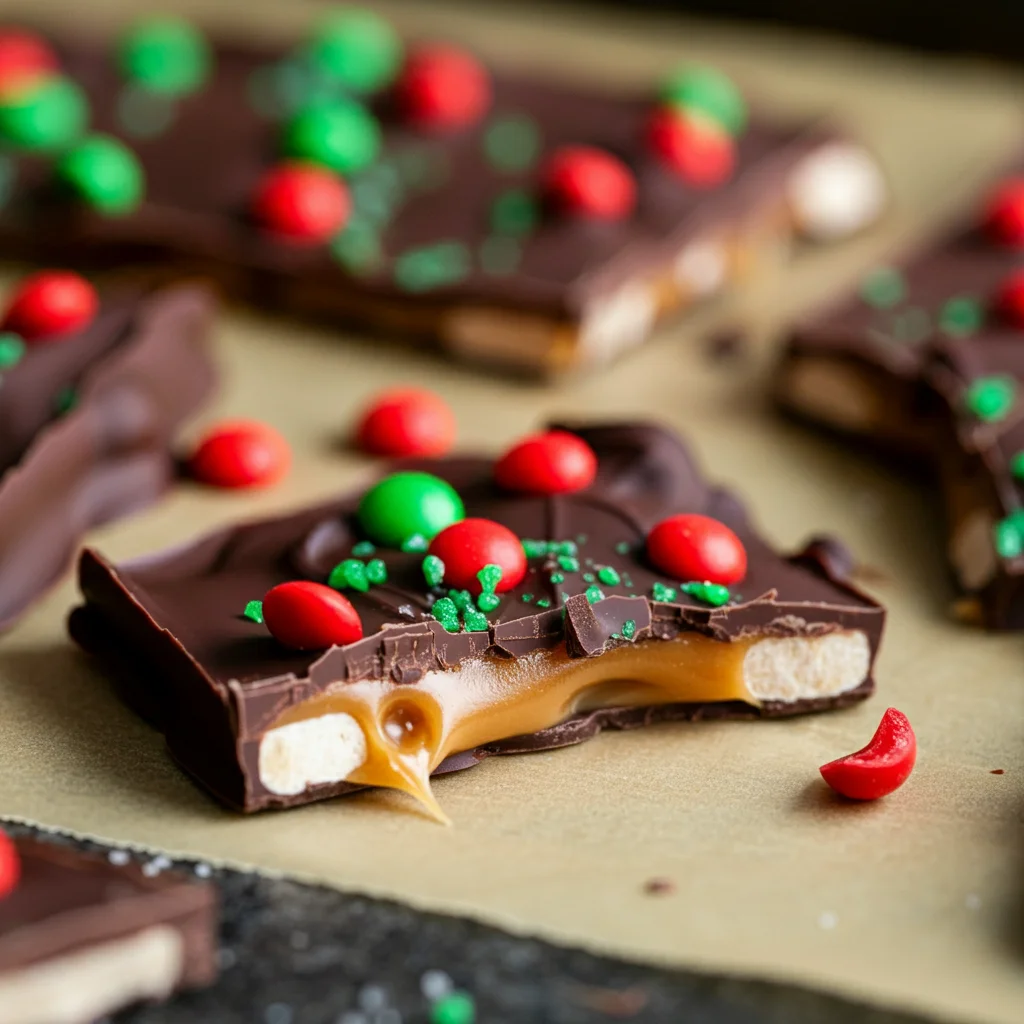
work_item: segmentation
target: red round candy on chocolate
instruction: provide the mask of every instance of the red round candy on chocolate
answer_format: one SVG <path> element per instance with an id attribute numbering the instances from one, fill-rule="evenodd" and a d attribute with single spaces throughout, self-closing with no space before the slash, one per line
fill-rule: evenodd
<path id="1" fill-rule="evenodd" d="M 901 786 L 910 775 L 916 762 L 917 746 L 915 735 L 907 717 L 895 708 L 888 708 L 885 713 L 871 741 L 861 750 L 823 765 L 819 770 L 826 783 L 837 793 L 854 800 L 871 800 L 886 796 Z"/>
<path id="2" fill-rule="evenodd" d="M 989 236 L 1001 244 L 1013 247 L 1024 247 L 1024 178 L 1013 178 L 1003 182 L 995 189 L 988 202 L 984 216 L 984 224 Z"/>
<path id="3" fill-rule="evenodd" d="M 495 589 L 498 594 L 513 589 L 524 579 L 527 569 L 527 562 L 520 539 L 510 529 L 499 523 L 484 518 L 468 518 L 449 526 L 436 535 L 429 546 L 429 553 L 438 556 L 445 565 L 444 581 L 447 586 L 458 589 L 466 589 L 477 595 L 483 590 L 476 574 L 488 564 L 499 565 L 503 574 Z"/>
<path id="4" fill-rule="evenodd" d="M 729 586 L 741 581 L 747 573 L 747 555 L 741 540 L 729 527 L 717 520 L 700 514 L 677 514 L 661 521 L 648 533 L 646 545 L 648 557 L 655 567 L 674 579 L 686 582 L 707 582 Z"/>
<path id="5" fill-rule="evenodd" d="M 356 429 L 356 442 L 359 448 L 371 454 L 389 457 L 408 457 L 415 456 L 436 457 L 446 455 L 454 444 L 457 428 L 453 412 L 442 398 L 430 390 L 415 388 L 401 388 L 381 393 L 365 412 Z"/>
<path id="6" fill-rule="evenodd" d="M 524 438 L 507 451 L 496 463 L 494 471 L 496 480 L 500 486 L 507 490 L 539 495 L 569 493 L 588 487 L 594 482 L 597 470 L 597 457 L 589 444 L 577 435 L 564 431 L 553 430 Z"/>
<path id="7" fill-rule="evenodd" d="M 330 587 L 311 581 L 294 581 L 277 585 L 265 594 L 262 604 L 263 621 L 274 638 L 286 646 L 300 650 L 317 650 L 354 643 L 363 637 L 363 627 L 358 613 L 347 597 Z"/>
<path id="8" fill-rule="evenodd" d="M 416 126 L 425 129 L 452 130 L 468 126 L 478 121 L 491 105 L 491 86 L 487 71 L 473 56 L 452 46 L 432 45 L 418 48 L 409 55 L 396 86 L 396 99 L 406 119 Z"/>
<path id="9" fill-rule="evenodd" d="M 0 99 L 9 99 L 35 86 L 58 71 L 59 63 L 55 53 L 42 38 L 32 33 L 19 30 L 0 31 Z"/>
<path id="10" fill-rule="evenodd" d="M 262 177 L 255 191 L 252 208 L 255 219 L 267 230 L 295 242 L 316 243 L 327 241 L 340 231 L 347 221 L 351 204 L 347 187 L 337 175 L 318 165 L 295 162 L 287 162 L 273 168 Z"/>
<path id="11" fill-rule="evenodd" d="M 13 842 L 4 832 L 0 830 L 0 900 L 10 894 L 17 886 L 21 872 L 19 855 Z"/>
<path id="12" fill-rule="evenodd" d="M 24 279 L 17 288 L 9 303 L 2 322 L 2 330 L 17 333 L 26 341 L 31 342 L 55 340 L 84 328 L 94 319 L 99 307 L 99 299 L 93 286 L 80 275 L 66 271 L 41 271 Z"/>
<path id="13" fill-rule="evenodd" d="M 1024 326 L 1024 270 L 1019 270 L 1010 274 L 1000 285 L 995 297 L 994 304 L 998 313 L 1002 319 L 1018 327 Z"/>
<path id="14" fill-rule="evenodd" d="M 611 153 L 596 147 L 584 146 L 565 146 L 553 153 L 543 171 L 543 189 L 550 202 L 564 212 L 584 217 L 607 220 L 620 220 L 630 215 L 635 207 L 637 188 L 633 173 L 625 163 Z"/>
<path id="15" fill-rule="evenodd" d="M 291 462 L 291 453 L 287 442 L 275 429 L 262 422 L 243 420 L 223 423 L 209 431 L 201 440 L 188 462 L 189 474 L 200 482 L 223 488 L 265 487 L 277 482 L 287 473 Z"/>
<path id="16" fill-rule="evenodd" d="M 649 121 L 647 131 L 648 145 L 664 163 L 690 185 L 697 188 L 710 188 L 723 183 L 732 176 L 735 165 L 735 146 L 732 137 L 708 119 L 686 114 L 670 108 L 662 108 L 655 111 Z"/>

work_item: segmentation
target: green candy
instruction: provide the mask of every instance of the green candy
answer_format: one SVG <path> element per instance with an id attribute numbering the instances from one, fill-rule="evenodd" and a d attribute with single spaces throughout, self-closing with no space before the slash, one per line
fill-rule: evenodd
<path id="1" fill-rule="evenodd" d="M 71 145 L 83 132 L 88 120 L 88 105 L 84 94 L 77 84 L 64 77 L 56 77 L 47 81 L 10 101 L 0 104 L 0 140 L 20 149 L 31 151 L 56 151 Z"/>
<path id="2" fill-rule="evenodd" d="M 119 62 L 123 74 L 148 90 L 174 96 L 187 94 L 201 88 L 209 76 L 211 61 L 210 49 L 202 33 L 185 21 L 173 18 L 155 18 L 135 27 L 120 41 Z"/>
<path id="3" fill-rule="evenodd" d="M 451 485 L 437 477 L 423 472 L 407 471 L 392 474 L 370 488 L 363 497 L 358 508 L 358 517 L 363 530 L 373 541 L 386 547 L 399 548 L 410 536 L 417 535 L 428 541 L 442 530 L 465 517 L 464 505 L 458 494 Z"/>
<path id="4" fill-rule="evenodd" d="M 607 566 L 603 566 L 598 570 L 597 577 L 601 583 L 611 586 L 618 586 L 621 582 L 621 576 L 613 567 Z"/>
<path id="5" fill-rule="evenodd" d="M 652 597 L 655 602 L 674 602 L 677 598 L 677 589 L 660 582 L 655 582 L 652 586 Z"/>
<path id="6" fill-rule="evenodd" d="M 637 631 L 636 621 L 632 619 L 628 619 L 623 624 L 621 631 L 621 636 L 628 640 L 632 640 L 635 636 Z"/>
<path id="7" fill-rule="evenodd" d="M 685 593 L 697 599 L 714 607 L 720 607 L 728 602 L 731 596 L 728 588 L 724 585 L 706 582 L 690 582 L 682 585 L 681 590 Z"/>
<path id="8" fill-rule="evenodd" d="M 501 598 L 494 592 L 486 591 L 488 592 L 481 593 L 477 599 L 477 606 L 481 611 L 486 612 L 494 611 L 501 604 Z"/>
<path id="9" fill-rule="evenodd" d="M 585 595 L 588 602 L 592 604 L 604 600 L 605 596 L 602 590 L 597 585 L 590 585 L 585 592 Z"/>
<path id="10" fill-rule="evenodd" d="M 1024 510 L 1017 510 L 994 526 L 993 537 L 994 546 L 999 556 L 1005 559 L 1019 558 L 1024 552 Z"/>
<path id="11" fill-rule="evenodd" d="M 92 134 L 68 152 L 60 161 L 57 168 L 58 177 L 71 192 L 102 213 L 115 216 L 131 213 L 141 201 L 144 190 L 144 178 L 142 168 L 133 152 L 113 137 Z"/>
<path id="12" fill-rule="evenodd" d="M 328 585 L 335 589 L 351 588 L 361 592 L 368 591 L 370 583 L 367 574 L 367 567 L 359 560 L 350 558 L 342 561 L 333 568 L 328 578 Z"/>
<path id="13" fill-rule="evenodd" d="M 318 71 L 354 91 L 363 93 L 376 91 L 390 83 L 397 73 L 402 59 L 402 47 L 398 36 L 386 21 L 368 10 L 352 9 L 332 15 L 323 22 L 306 49 L 307 57 Z"/>
<path id="14" fill-rule="evenodd" d="M 443 997 L 434 1003 L 430 1012 L 430 1024 L 474 1024 L 476 1017 L 475 1001 L 467 992 L 455 991 Z"/>
<path id="15" fill-rule="evenodd" d="M 467 631 L 476 632 L 487 630 L 489 626 L 488 620 L 483 613 L 472 608 L 468 608 L 463 613 L 463 622 Z"/>
<path id="16" fill-rule="evenodd" d="M 372 164 L 379 153 L 381 134 L 377 120 L 360 104 L 348 101 L 339 101 L 331 103 L 317 104 L 299 112 L 286 127 L 283 140 L 284 155 L 321 164 L 341 174 L 352 174 Z"/>
<path id="17" fill-rule="evenodd" d="M 1011 377 L 1000 375 L 978 377 L 968 387 L 965 396 L 965 403 L 969 411 L 982 422 L 989 423 L 998 422 L 1006 417 L 1014 405 L 1017 388 L 1016 381 Z"/>
<path id="18" fill-rule="evenodd" d="M 423 559 L 422 566 L 422 571 L 426 582 L 429 587 L 435 587 L 440 585 L 443 581 L 445 570 L 444 562 L 437 555 L 428 555 Z"/>
<path id="19" fill-rule="evenodd" d="M 730 78 L 715 69 L 707 67 L 690 67 L 682 70 L 671 76 L 662 89 L 661 99 L 669 105 L 701 114 L 716 122 L 730 134 L 737 135 L 743 131 L 747 122 L 747 109 L 744 99 Z"/>
<path id="20" fill-rule="evenodd" d="M 0 332 L 0 370 L 9 369 L 17 364 L 23 356 L 25 351 L 25 343 L 20 336 L 12 332 Z"/>
<path id="21" fill-rule="evenodd" d="M 249 620 L 258 624 L 263 624 L 264 621 L 262 607 L 262 601 L 258 600 L 250 600 L 247 603 L 242 614 L 244 618 Z"/>
<path id="22" fill-rule="evenodd" d="M 366 577 L 369 582 L 374 585 L 381 585 L 387 582 L 388 574 L 386 564 L 380 559 L 375 558 L 369 561 L 366 566 Z"/>

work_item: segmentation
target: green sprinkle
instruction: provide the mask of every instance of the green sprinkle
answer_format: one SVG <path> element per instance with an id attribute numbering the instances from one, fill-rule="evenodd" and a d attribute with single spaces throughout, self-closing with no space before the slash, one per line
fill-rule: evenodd
<path id="1" fill-rule="evenodd" d="M 463 620 L 467 631 L 477 632 L 486 630 L 490 627 L 485 615 L 471 607 L 463 611 Z"/>
<path id="2" fill-rule="evenodd" d="M 499 565 L 491 563 L 484 566 L 481 570 L 477 572 L 476 577 L 480 583 L 483 591 L 493 593 L 503 577 L 503 571 Z"/>
<path id="3" fill-rule="evenodd" d="M 616 586 L 621 584 L 622 580 L 620 575 L 613 567 L 607 566 L 603 566 L 598 571 L 597 575 L 600 582 L 610 586 Z"/>
<path id="4" fill-rule="evenodd" d="M 204 36 L 186 21 L 173 18 L 154 18 L 134 28 L 121 41 L 118 57 L 122 72 L 148 90 L 174 96 L 184 95 L 200 88 L 207 79 L 211 62 L 210 49 Z"/>
<path id="5" fill-rule="evenodd" d="M 525 603 L 531 603 L 535 596 L 531 593 L 524 593 L 520 596 L 520 600 Z"/>
<path id="6" fill-rule="evenodd" d="M 372 559 L 366 566 L 365 572 L 366 578 L 371 584 L 380 585 L 386 582 L 388 577 L 387 567 L 381 559 Z"/>
<path id="7" fill-rule="evenodd" d="M 410 553 L 422 552 L 427 550 L 429 546 L 427 539 L 422 534 L 414 533 L 404 539 L 401 543 L 400 548 L 403 552 Z"/>
<path id="8" fill-rule="evenodd" d="M 425 292 L 447 285 L 455 284 L 466 276 L 470 269 L 470 259 L 467 247 L 459 241 L 443 241 L 432 245 L 406 251 L 396 259 L 394 271 L 395 279 L 401 288 L 414 293 Z"/>
<path id="9" fill-rule="evenodd" d="M 434 603 L 432 610 L 434 618 L 442 624 L 446 631 L 453 633 L 459 632 L 460 628 L 458 610 L 454 602 L 448 598 L 441 598 Z"/>
<path id="10" fill-rule="evenodd" d="M 537 608 L 541 608 L 546 609 L 551 606 L 551 600 L 548 598 L 541 598 L 536 601 Z"/>
<path id="11" fill-rule="evenodd" d="M 704 582 L 691 582 L 683 585 L 681 589 L 685 593 L 715 607 L 719 607 L 729 602 L 730 594 L 728 588 L 723 585 Z"/>
<path id="12" fill-rule="evenodd" d="M 905 295 L 905 284 L 902 276 L 898 270 L 888 267 L 878 267 L 868 273 L 862 281 L 860 291 L 861 298 L 870 306 L 880 309 L 890 309 L 902 301 Z"/>
<path id="13" fill-rule="evenodd" d="M 595 582 L 596 576 L 591 572 L 582 572 L 582 578 L 585 582 L 590 583 Z"/>
<path id="14" fill-rule="evenodd" d="M 57 174 L 64 187 L 78 198 L 105 215 L 118 216 L 131 213 L 141 202 L 145 188 L 144 173 L 136 155 L 120 141 L 106 135 L 91 135 L 65 153 L 58 162 Z"/>
<path id="15" fill-rule="evenodd" d="M 307 48 L 307 57 L 321 73 L 337 80 L 343 87 L 359 92 L 373 92 L 389 84 L 399 70 L 402 60 L 402 46 L 399 38 L 387 21 L 369 11 L 356 8 L 331 14 L 321 23 Z"/>
<path id="16" fill-rule="evenodd" d="M 1024 551 L 1024 510 L 1017 510 L 997 524 L 994 529 L 994 545 L 997 552 L 1004 559 L 1018 558 Z"/>
<path id="17" fill-rule="evenodd" d="M 493 276 L 503 276 L 513 273 L 519 265 L 522 255 L 522 245 L 517 239 L 502 235 L 495 235 L 487 238 L 481 245 L 479 251 L 479 259 L 480 265 L 484 272 Z"/>
<path id="18" fill-rule="evenodd" d="M 977 331 L 982 325 L 985 316 L 983 306 L 976 300 L 967 296 L 958 296 L 950 299 L 945 303 L 939 315 L 939 326 L 945 332 L 956 337 L 965 336 Z"/>
<path id="19" fill-rule="evenodd" d="M 604 599 L 605 596 L 601 589 L 595 585 L 590 585 L 585 592 L 585 595 L 589 603 L 593 604 Z"/>
<path id="20" fill-rule="evenodd" d="M 630 553 L 631 547 L 628 542 L 623 541 L 615 544 L 615 552 L 621 555 L 626 555 Z"/>
<path id="21" fill-rule="evenodd" d="M 552 584 L 560 584 L 564 582 L 565 578 L 564 574 L 560 572 L 555 572 L 550 575 L 549 579 Z"/>
<path id="22" fill-rule="evenodd" d="M 570 555 L 559 555 L 557 559 L 559 565 L 565 572 L 579 572 L 580 566 L 578 559 Z"/>
<path id="23" fill-rule="evenodd" d="M 367 568 L 360 560 L 350 558 L 342 561 L 332 569 L 328 579 L 328 585 L 336 589 L 351 588 L 361 592 L 368 591 L 370 583 L 368 577 Z"/>
<path id="24" fill-rule="evenodd" d="M 1024 450 L 1016 453 L 1011 459 L 1009 465 L 1011 474 L 1017 481 L 1024 480 Z"/>
<path id="25" fill-rule="evenodd" d="M 499 170 L 510 173 L 525 171 L 535 163 L 541 147 L 540 134 L 534 120 L 524 115 L 513 115 L 493 119 L 485 130 L 483 141 L 485 153 L 490 162 Z"/>
<path id="26" fill-rule="evenodd" d="M 12 332 L 1 332 L 0 337 L 0 370 L 10 369 L 19 363 L 25 353 L 25 344 L 20 336 Z"/>
<path id="27" fill-rule="evenodd" d="M 462 590 L 450 589 L 447 596 L 461 613 L 473 607 L 473 602 L 472 597 L 469 591 L 464 589 Z"/>
<path id="28" fill-rule="evenodd" d="M 965 403 L 969 411 L 982 422 L 988 423 L 999 422 L 1007 416 L 1014 404 L 1017 387 L 1016 381 L 1012 378 L 1004 375 L 979 377 L 971 383 L 965 394 Z"/>
<path id="29" fill-rule="evenodd" d="M 263 614 L 262 600 L 250 600 L 246 605 L 243 613 L 243 617 L 258 624 L 263 624 L 264 621 Z"/>
<path id="30" fill-rule="evenodd" d="M 460 991 L 456 991 L 437 1000 L 433 1005 L 430 1012 L 430 1024 L 473 1024 L 476 1018 L 475 1003 L 471 995 Z"/>
<path id="31" fill-rule="evenodd" d="M 490 612 L 496 609 L 500 605 L 501 599 L 496 593 L 490 592 L 483 592 L 477 599 L 477 605 L 483 612 Z"/>
<path id="32" fill-rule="evenodd" d="M 380 267 L 383 261 L 383 253 L 377 228 L 366 218 L 353 217 L 346 226 L 330 243 L 331 254 L 343 267 L 353 274 L 368 273 Z"/>
<path id="33" fill-rule="evenodd" d="M 376 551 L 375 545 L 369 541 L 360 541 L 355 544 L 352 549 L 352 555 L 361 558 L 373 555 Z"/>
<path id="34" fill-rule="evenodd" d="M 75 388 L 70 385 L 61 389 L 55 397 L 54 402 L 54 410 L 59 415 L 64 415 L 71 411 L 77 404 L 78 397 Z"/>
<path id="35" fill-rule="evenodd" d="M 659 582 L 655 582 L 652 586 L 652 596 L 655 601 L 668 603 L 675 602 L 677 598 L 677 589 Z"/>
<path id="36" fill-rule="evenodd" d="M 623 624 L 621 630 L 622 636 L 628 640 L 632 640 L 636 634 L 636 622 L 632 619 L 628 619 Z"/>
<path id="37" fill-rule="evenodd" d="M 422 571 L 428 586 L 433 587 L 439 586 L 443 581 L 445 570 L 444 562 L 436 555 L 429 554 L 423 559 L 422 566 Z"/>
<path id="38" fill-rule="evenodd" d="M 58 152 L 73 144 L 85 129 L 89 118 L 88 102 L 80 87 L 68 77 L 54 75 L 36 87 L 18 92 L 0 104 L 0 141 L 18 149 L 34 152 Z"/>
<path id="39" fill-rule="evenodd" d="M 547 542 L 539 540 L 534 540 L 526 539 L 521 541 L 524 552 L 527 558 L 543 557 L 547 554 L 548 548 Z"/>
<path id="40" fill-rule="evenodd" d="M 490 227 L 497 235 L 520 237 L 527 235 L 532 231 L 538 222 L 540 213 L 536 199 L 528 192 L 518 189 L 514 189 L 501 193 L 495 200 L 490 211 Z"/>
<path id="41" fill-rule="evenodd" d="M 284 155 L 320 164 L 340 174 L 349 175 L 366 168 L 374 162 L 380 149 L 381 133 L 377 120 L 365 107 L 353 101 L 339 100 L 334 102 L 314 105 L 298 112 L 285 128 L 282 144 Z"/>
<path id="42" fill-rule="evenodd" d="M 576 542 L 569 540 L 552 542 L 551 549 L 551 553 L 558 555 L 573 556 L 577 555 L 578 549 Z"/>
<path id="43" fill-rule="evenodd" d="M 729 134 L 737 135 L 744 130 L 747 120 L 747 108 L 743 97 L 731 79 L 717 69 L 705 66 L 696 66 L 682 69 L 671 76 L 662 88 L 661 99 L 670 105 L 698 113 L 716 122 Z"/>

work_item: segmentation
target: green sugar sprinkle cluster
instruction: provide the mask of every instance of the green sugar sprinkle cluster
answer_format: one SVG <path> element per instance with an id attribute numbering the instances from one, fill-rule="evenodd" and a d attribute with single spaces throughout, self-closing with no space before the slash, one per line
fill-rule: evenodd
<path id="1" fill-rule="evenodd" d="M 495 564 L 486 564 L 476 575 L 483 591 L 477 599 L 477 607 L 484 612 L 494 611 L 499 605 L 501 600 L 496 593 L 496 589 L 502 578 L 503 574 L 501 567 Z"/>
<path id="2" fill-rule="evenodd" d="M 522 546 L 527 558 L 555 556 L 575 557 L 578 553 L 578 547 L 575 541 L 570 540 L 556 541 L 534 540 L 525 539 L 521 541 Z"/>
<path id="3" fill-rule="evenodd" d="M 431 1008 L 429 1020 L 431 1024 L 473 1024 L 476 1019 L 475 1001 L 470 994 L 460 991 L 454 991 L 438 999 Z"/>
<path id="4" fill-rule="evenodd" d="M 994 545 L 997 552 L 1003 559 L 1011 559 L 1019 557 L 1024 553 L 1024 510 L 1016 510 L 997 524 L 994 528 Z"/>
<path id="5" fill-rule="evenodd" d="M 568 555 L 558 555 L 557 561 L 561 569 L 567 572 L 578 572 L 580 568 L 579 560 L 576 557 Z"/>
<path id="6" fill-rule="evenodd" d="M 364 540 L 356 543 L 351 550 L 354 557 L 363 558 L 371 556 L 376 553 L 376 547 L 372 542 Z"/>
<path id="7" fill-rule="evenodd" d="M 636 621 L 632 619 L 628 619 L 623 624 L 619 632 L 611 634 L 611 639 L 619 639 L 632 640 L 635 638 L 637 631 Z"/>
<path id="8" fill-rule="evenodd" d="M 242 614 L 244 618 L 249 620 L 258 624 L 263 624 L 264 620 L 263 615 L 262 600 L 250 600 L 246 605 Z"/>
<path id="9" fill-rule="evenodd" d="M 965 406 L 978 419 L 986 423 L 993 423 L 1001 421 L 1008 415 L 1016 400 L 1017 384 L 1013 378 L 1005 375 L 993 375 L 976 378 L 968 387 L 965 394 Z"/>
<path id="10" fill-rule="evenodd" d="M 454 591 L 449 591 L 449 596 L 438 599 L 431 608 L 434 618 L 439 621 L 447 632 L 458 633 L 464 627 L 467 632 L 478 632 L 487 630 L 489 625 L 486 616 L 474 607 L 468 591 Z"/>
<path id="11" fill-rule="evenodd" d="M 0 332 L 0 370 L 10 369 L 17 365 L 23 357 L 25 352 L 25 344 L 20 336 L 12 332 Z"/>
<path id="12" fill-rule="evenodd" d="M 425 552 L 429 546 L 427 539 L 421 534 L 416 533 L 409 536 L 401 542 L 400 550 L 407 553 Z"/>
<path id="13" fill-rule="evenodd" d="M 652 586 L 652 597 L 654 601 L 669 603 L 675 602 L 677 598 L 677 589 L 660 582 L 655 582 Z"/>
<path id="14" fill-rule="evenodd" d="M 724 585 L 705 582 L 690 582 L 682 585 L 682 592 L 714 607 L 719 607 L 726 604 L 730 599 L 730 590 Z"/>
<path id="15" fill-rule="evenodd" d="M 585 595 L 589 603 L 593 604 L 605 599 L 605 596 L 601 589 L 595 585 L 590 585 L 585 592 Z"/>
<path id="16" fill-rule="evenodd" d="M 435 555 L 429 554 L 423 559 L 422 566 L 422 572 L 428 586 L 433 587 L 439 586 L 442 582 L 444 577 L 445 567 L 443 560 Z"/>
<path id="17" fill-rule="evenodd" d="M 617 570 L 610 566 L 603 566 L 598 569 L 597 577 L 600 582 L 609 586 L 617 586 L 622 582 L 622 578 Z"/>
<path id="18" fill-rule="evenodd" d="M 331 570 L 328 579 L 328 585 L 339 590 L 348 588 L 363 592 L 368 591 L 371 585 L 379 585 L 385 583 L 388 577 L 386 565 L 381 559 L 371 559 L 367 564 L 356 558 L 350 558 L 342 561 Z"/>
<path id="19" fill-rule="evenodd" d="M 946 333 L 956 337 L 966 336 L 976 331 L 982 326 L 985 316 L 983 305 L 975 299 L 968 296 L 956 296 L 948 300 L 943 306 L 939 315 L 939 327 Z"/>

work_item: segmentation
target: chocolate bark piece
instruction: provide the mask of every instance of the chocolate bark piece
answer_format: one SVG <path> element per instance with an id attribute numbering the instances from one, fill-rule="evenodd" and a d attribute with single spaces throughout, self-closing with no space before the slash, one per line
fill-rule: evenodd
<path id="1" fill-rule="evenodd" d="M 290 737 L 316 749 L 353 740 L 350 728 L 389 731 L 397 709 L 446 739 L 429 747 L 431 771 L 465 768 L 489 754 L 556 747 L 585 740 L 600 730 L 682 718 L 780 716 L 840 707 L 868 696 L 885 612 L 844 578 L 842 546 L 820 538 L 794 557 L 779 556 L 755 531 L 736 497 L 706 483 L 682 442 L 670 431 L 645 423 L 568 427 L 590 444 L 598 458 L 598 478 L 589 489 L 568 495 L 529 498 L 499 490 L 488 458 L 457 458 L 403 464 L 450 481 L 465 502 L 467 516 L 494 519 L 522 538 L 529 558 L 527 576 L 488 613 L 487 630 L 448 632 L 430 610 L 446 590 L 427 586 L 420 552 L 367 548 L 355 515 L 362 492 L 292 515 L 218 531 L 190 545 L 117 567 L 89 549 L 79 562 L 84 604 L 70 616 L 71 635 L 111 670 L 123 699 L 164 734 L 171 754 L 197 781 L 228 805 L 246 811 L 295 805 L 349 791 L 373 781 L 355 765 L 307 783 Z M 322 653 L 287 650 L 244 610 L 274 585 L 297 578 L 323 582 L 340 561 L 359 556 L 383 560 L 387 581 L 364 590 L 345 590 L 363 621 L 364 639 Z M 646 562 L 643 539 L 654 523 L 679 512 L 703 513 L 727 523 L 747 548 L 748 570 L 736 593 L 720 608 L 690 595 Z M 357 696 L 373 705 L 373 716 L 357 725 L 337 708 Z M 299 774 L 282 781 L 279 770 L 284 762 Z M 431 711 L 449 701 L 450 719 Z"/>
<path id="2" fill-rule="evenodd" d="M 65 572 L 86 530 L 139 509 L 159 498 L 175 477 L 175 460 L 170 448 L 176 429 L 211 393 L 215 377 L 206 347 L 206 334 L 213 311 L 212 295 L 203 287 L 182 285 L 161 290 L 108 295 L 92 323 L 70 336 L 28 344 L 18 363 L 3 371 L 0 392 L 0 628 L 8 626 Z"/>
<path id="3" fill-rule="evenodd" d="M 8 1024 L 84 1024 L 139 1000 L 162 999 L 175 990 L 211 985 L 216 976 L 217 897 L 214 888 L 167 872 L 149 877 L 135 864 L 115 865 L 109 860 L 23 837 L 12 841 L 20 860 L 21 876 L 14 890 L 0 900 L 0 1017 Z"/>
<path id="4" fill-rule="evenodd" d="M 348 227 L 331 245 L 295 245 L 273 237 L 252 222 L 248 213 L 258 180 L 279 160 L 285 120 L 305 102 L 336 98 L 297 56 L 297 48 L 260 48 L 226 40 L 214 41 L 214 71 L 203 89 L 171 102 L 155 100 L 124 79 L 110 45 L 70 37 L 54 40 L 65 71 L 84 88 L 91 107 L 91 130 L 123 139 L 137 156 L 145 176 L 145 196 L 137 209 L 113 218 L 68 201 L 55 184 L 53 160 L 35 156 L 12 157 L 8 200 L 0 213 L 0 251 L 25 258 L 49 258 L 58 239 L 60 257 L 99 266 L 206 272 L 238 298 L 275 310 L 393 333 L 467 359 L 542 373 L 600 364 L 644 341 L 659 318 L 721 288 L 761 254 L 801 231 L 814 236 L 856 229 L 877 216 L 885 187 L 869 155 L 825 124 L 783 124 L 755 115 L 737 143 L 737 168 L 733 179 L 718 188 L 692 188 L 658 162 L 643 140 L 656 95 L 615 95 L 520 74 L 492 72 L 493 103 L 480 123 L 451 135 L 428 134 L 408 127 L 387 90 L 369 98 L 382 129 L 381 157 L 348 180 L 354 208 Z M 539 200 L 540 171 L 548 154 L 564 145 L 598 146 L 625 161 L 638 181 L 638 204 L 634 215 L 615 223 L 554 216 Z M 149 102 L 152 123 L 135 124 Z"/>

